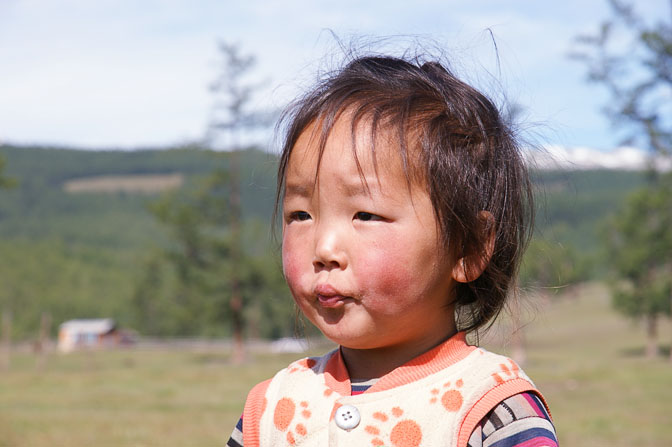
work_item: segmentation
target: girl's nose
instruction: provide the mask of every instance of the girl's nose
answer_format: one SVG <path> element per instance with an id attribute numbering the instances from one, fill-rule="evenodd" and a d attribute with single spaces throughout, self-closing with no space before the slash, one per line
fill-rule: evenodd
<path id="1" fill-rule="evenodd" d="M 313 264 L 316 270 L 321 270 L 344 269 L 347 265 L 347 258 L 345 248 L 341 236 L 336 228 L 332 226 L 326 228 L 321 228 L 316 236 L 315 245 L 315 250 Z"/>

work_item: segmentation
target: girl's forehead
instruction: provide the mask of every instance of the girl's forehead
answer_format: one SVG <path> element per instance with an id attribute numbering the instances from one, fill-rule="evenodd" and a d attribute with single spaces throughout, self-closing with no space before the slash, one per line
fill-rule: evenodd
<path id="1" fill-rule="evenodd" d="M 336 120 L 331 128 L 326 129 L 318 122 L 313 122 L 302 131 L 291 150 L 289 158 L 288 174 L 297 170 L 305 171 L 311 170 L 313 175 L 318 175 L 322 165 L 326 163 L 337 163 L 345 167 L 354 167 L 359 174 L 367 176 L 377 175 L 384 170 L 389 174 L 393 173 L 405 176 L 400 144 L 394 137 L 393 132 L 381 127 L 374 131 L 369 120 L 360 120 L 354 123 L 351 117 L 344 113 Z"/>
<path id="2" fill-rule="evenodd" d="M 377 197 L 395 195 L 400 198 L 410 195 L 413 201 L 416 195 L 430 195 L 423 176 L 416 174 L 417 169 L 404 166 L 400 146 L 393 138 L 393 132 L 380 133 L 374 139 L 369 127 L 360 127 L 362 132 L 355 131 L 354 136 L 350 123 L 336 123 L 326 139 L 322 140 L 319 127 L 308 128 L 300 135 L 290 154 L 289 163 L 285 172 L 283 197 L 287 199 L 287 194 L 293 197 L 297 195 L 307 197 L 328 184 L 336 187 L 331 191 L 338 191 L 347 196 L 378 194 Z"/>

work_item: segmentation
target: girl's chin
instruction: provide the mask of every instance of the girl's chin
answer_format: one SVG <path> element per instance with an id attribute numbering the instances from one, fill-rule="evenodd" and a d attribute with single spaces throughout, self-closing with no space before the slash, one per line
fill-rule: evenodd
<path id="1" fill-rule="evenodd" d="M 333 327 L 319 327 L 324 336 L 334 343 L 345 348 L 356 350 L 366 350 L 375 349 L 380 347 L 380 340 L 367 334 L 358 334 L 352 331 L 348 331 L 346 336 L 342 331 L 334 330 Z"/>

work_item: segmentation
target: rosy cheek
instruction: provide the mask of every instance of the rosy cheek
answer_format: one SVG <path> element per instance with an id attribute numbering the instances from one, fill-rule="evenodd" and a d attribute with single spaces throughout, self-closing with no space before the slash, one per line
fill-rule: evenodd
<path id="1" fill-rule="evenodd" d="M 286 281 L 291 284 L 298 276 L 299 273 L 298 264 L 292 255 L 287 255 L 283 253 L 283 271 Z"/>
<path id="2" fill-rule="evenodd" d="M 290 238 L 283 237 L 282 255 L 283 271 L 285 278 L 289 285 L 293 290 L 297 282 L 301 275 L 301 267 L 300 252 Z"/>
<path id="3" fill-rule="evenodd" d="M 361 286 L 366 290 L 373 292 L 372 296 L 379 300 L 384 301 L 387 306 L 394 306 L 395 302 L 389 302 L 396 297 L 405 295 L 405 291 L 409 289 L 414 283 L 414 274 L 409 268 L 409 264 L 404 252 L 396 248 L 391 248 L 395 244 L 391 244 L 386 249 L 371 250 L 361 264 L 359 277 Z"/>

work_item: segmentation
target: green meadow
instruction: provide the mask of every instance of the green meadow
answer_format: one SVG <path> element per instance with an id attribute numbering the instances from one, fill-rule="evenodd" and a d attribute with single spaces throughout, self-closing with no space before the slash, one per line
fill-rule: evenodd
<path id="1" fill-rule="evenodd" d="M 10 369 L 0 374 L 0 446 L 223 446 L 238 418 L 248 389 L 298 356 L 289 354 L 277 355 L 254 352 L 244 366 L 232 366 L 222 347 L 193 350 L 131 348 L 117 351 L 82 352 L 65 355 L 50 353 L 41 369 L 33 355 L 26 352 L 13 354 Z M 528 300 L 526 335 L 527 355 L 526 370 L 544 393 L 552 411 L 561 444 L 575 447 L 672 445 L 672 425 L 669 420 L 672 407 L 672 365 L 668 360 L 672 330 L 669 320 L 662 322 L 660 357 L 652 362 L 644 357 L 644 329 L 612 312 L 606 288 L 597 282 L 562 291 L 546 299 Z M 510 330 L 505 321 L 494 327 L 482 341 L 486 347 L 506 352 L 509 348 Z M 313 348 L 314 354 L 328 349 L 328 345 Z"/>

